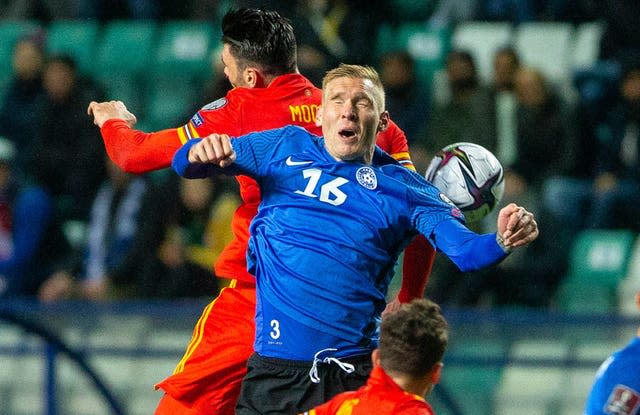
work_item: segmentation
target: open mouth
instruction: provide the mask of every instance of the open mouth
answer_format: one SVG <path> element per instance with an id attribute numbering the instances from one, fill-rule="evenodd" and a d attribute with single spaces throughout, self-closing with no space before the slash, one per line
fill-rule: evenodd
<path id="1" fill-rule="evenodd" d="M 355 131 L 350 129 L 342 129 L 338 132 L 341 137 L 346 138 L 351 138 L 355 136 Z"/>

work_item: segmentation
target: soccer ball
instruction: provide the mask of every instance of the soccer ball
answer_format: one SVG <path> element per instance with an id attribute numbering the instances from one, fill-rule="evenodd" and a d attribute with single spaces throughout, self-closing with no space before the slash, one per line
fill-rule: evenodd
<path id="1" fill-rule="evenodd" d="M 437 152 L 426 170 L 425 178 L 434 185 L 464 213 L 467 222 L 474 222 L 483 218 L 499 203 L 504 191 L 504 175 L 502 166 L 496 157 L 487 149 L 474 143 L 460 142 L 448 146 Z"/>

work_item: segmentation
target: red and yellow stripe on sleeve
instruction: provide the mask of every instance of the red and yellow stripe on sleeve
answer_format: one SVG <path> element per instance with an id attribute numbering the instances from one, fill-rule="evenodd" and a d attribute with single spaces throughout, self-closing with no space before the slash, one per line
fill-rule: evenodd
<path id="1" fill-rule="evenodd" d="M 409 152 L 397 152 L 399 153 L 394 153 L 390 155 L 405 167 L 415 172 L 417 170 L 416 169 L 410 157 L 410 156 Z"/>

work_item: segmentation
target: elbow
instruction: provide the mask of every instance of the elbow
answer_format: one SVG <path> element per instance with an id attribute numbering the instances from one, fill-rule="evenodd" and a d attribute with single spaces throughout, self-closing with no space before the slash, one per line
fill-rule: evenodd
<path id="1" fill-rule="evenodd" d="M 148 172 L 148 170 L 144 168 L 142 164 L 130 159 L 122 159 L 115 162 L 122 170 L 128 173 L 137 174 L 143 174 Z"/>
<path id="2" fill-rule="evenodd" d="M 142 159 L 138 159 L 130 154 L 114 154 L 108 153 L 109 156 L 112 162 L 125 172 L 133 174 L 143 174 L 153 170 L 146 167 L 147 162 Z"/>

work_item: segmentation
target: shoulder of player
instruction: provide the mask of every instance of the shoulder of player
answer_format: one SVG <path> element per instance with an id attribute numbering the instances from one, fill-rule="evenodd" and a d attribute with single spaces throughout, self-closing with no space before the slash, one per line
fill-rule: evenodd
<path id="1" fill-rule="evenodd" d="M 301 142 L 305 139 L 311 139 L 318 138 L 302 127 L 295 125 L 288 125 L 286 126 L 245 134 L 248 136 L 269 138 L 276 141 L 285 140 L 289 143 Z"/>

